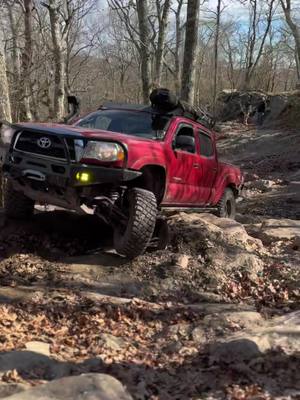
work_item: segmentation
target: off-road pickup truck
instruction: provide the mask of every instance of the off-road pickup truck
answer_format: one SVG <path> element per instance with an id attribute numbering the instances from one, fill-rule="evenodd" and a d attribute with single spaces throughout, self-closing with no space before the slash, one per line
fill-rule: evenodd
<path id="1" fill-rule="evenodd" d="M 243 184 L 243 177 L 239 168 L 218 161 L 215 134 L 209 127 L 204 114 L 191 107 L 185 106 L 167 91 L 161 90 L 151 94 L 151 106 L 138 106 L 111 104 L 104 106 L 71 124 L 27 123 L 11 125 L 1 122 L 0 161 L 6 181 L 4 193 L 4 204 L 6 215 L 11 218 L 29 218 L 33 213 L 35 203 L 53 205 L 82 213 L 94 214 L 103 219 L 114 228 L 114 246 L 117 252 L 128 257 L 134 257 L 145 251 L 153 236 L 159 210 L 169 207 L 182 209 L 210 207 L 221 217 L 234 218 L 237 198 Z"/>

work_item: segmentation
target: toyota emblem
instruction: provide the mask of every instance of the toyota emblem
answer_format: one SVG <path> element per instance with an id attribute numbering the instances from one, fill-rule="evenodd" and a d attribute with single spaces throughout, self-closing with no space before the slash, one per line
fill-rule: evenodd
<path id="1" fill-rule="evenodd" d="M 42 137 L 37 140 L 37 144 L 40 148 L 45 149 L 46 149 L 50 148 L 52 144 L 50 139 L 47 137 Z"/>

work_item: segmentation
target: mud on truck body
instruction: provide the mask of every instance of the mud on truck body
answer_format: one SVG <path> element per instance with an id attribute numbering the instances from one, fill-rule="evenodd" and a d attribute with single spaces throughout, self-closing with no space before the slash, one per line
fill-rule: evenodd
<path id="1" fill-rule="evenodd" d="M 243 177 L 240 169 L 229 164 L 218 162 L 215 133 L 211 130 L 212 121 L 206 113 L 180 102 L 168 90 L 155 90 L 150 97 L 152 106 L 135 106 L 123 104 L 106 104 L 72 124 L 32 123 L 10 124 L 1 121 L 0 161 L 5 178 L 4 205 L 7 218 L 29 218 L 33 213 L 35 204 L 49 204 L 82 213 L 95 214 L 114 228 L 114 247 L 119 254 L 132 258 L 144 252 L 150 243 L 157 225 L 159 211 L 163 208 L 212 208 L 219 216 L 234 218 L 237 197 L 243 184 Z"/>

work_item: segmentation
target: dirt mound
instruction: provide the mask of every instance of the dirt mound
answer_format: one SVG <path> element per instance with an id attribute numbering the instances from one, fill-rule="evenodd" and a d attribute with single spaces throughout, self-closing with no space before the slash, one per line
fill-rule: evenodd
<path id="1" fill-rule="evenodd" d="M 259 308 L 271 304 L 281 308 L 287 306 L 293 301 L 299 301 L 299 292 L 296 285 L 300 280 L 300 271 L 293 267 L 298 254 L 290 246 L 292 242 L 285 243 L 281 250 L 264 246 L 260 240 L 249 235 L 243 225 L 236 222 L 218 218 L 209 214 L 192 214 L 180 213 L 169 218 L 169 223 L 172 239 L 167 251 L 157 252 L 139 257 L 128 266 L 129 272 L 145 284 L 144 296 L 149 299 L 174 300 L 179 298 L 186 303 L 201 301 L 244 301 L 254 304 Z M 287 257 L 283 261 L 283 254 Z"/>
<path id="2" fill-rule="evenodd" d="M 235 90 L 231 91 L 225 90 L 219 94 L 218 101 L 218 116 L 221 121 L 233 121 L 235 120 L 242 121 L 248 112 L 250 118 L 249 122 L 258 123 L 257 118 L 256 111 L 261 104 L 264 104 L 265 112 L 263 120 L 263 127 L 276 127 L 281 126 L 289 128 L 300 128 L 300 91 L 285 92 L 276 94 L 259 91 L 250 91 L 242 92 Z"/>

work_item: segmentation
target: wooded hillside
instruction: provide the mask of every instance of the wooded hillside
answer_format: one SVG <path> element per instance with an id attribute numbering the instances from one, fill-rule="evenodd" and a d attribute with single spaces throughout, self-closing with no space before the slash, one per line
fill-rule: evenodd
<path id="1" fill-rule="evenodd" d="M 270 92 L 287 91 L 295 88 L 300 78 L 300 48 L 299 5 L 296 0 L 243 0 L 210 2 L 202 0 L 106 0 L 35 0 L 1 0 L 0 86 L 1 90 L 0 116 L 15 121 L 61 119 L 66 111 L 66 94 L 76 94 L 81 98 L 83 111 L 93 109 L 104 99 L 133 102 L 147 102 L 149 92 L 153 87 L 162 86 L 175 90 L 185 100 L 214 108 L 217 93 L 224 89 L 260 89 Z"/>

